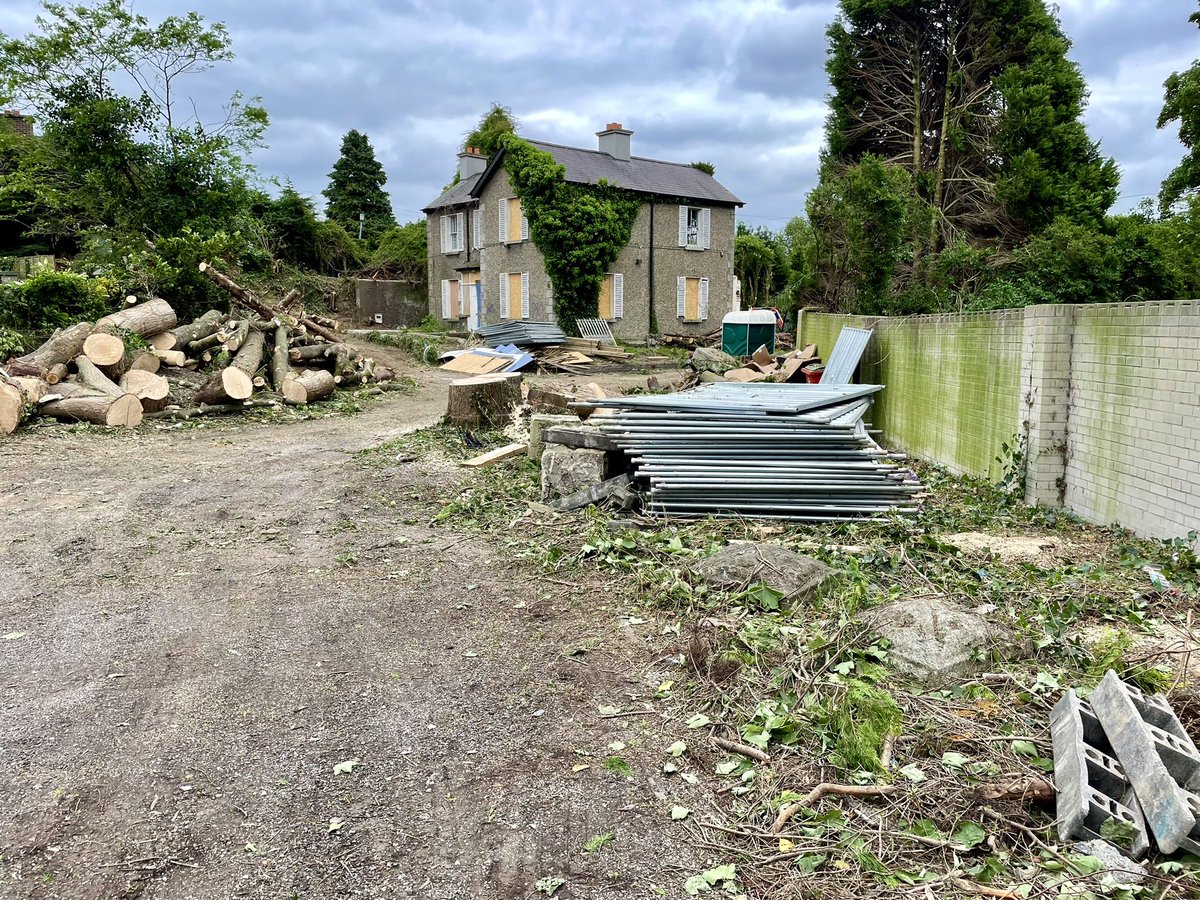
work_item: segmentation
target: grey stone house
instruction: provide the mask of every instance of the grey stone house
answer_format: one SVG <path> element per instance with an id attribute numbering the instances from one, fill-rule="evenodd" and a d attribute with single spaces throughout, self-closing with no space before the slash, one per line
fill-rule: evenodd
<path id="1" fill-rule="evenodd" d="M 735 288 L 733 261 L 736 209 L 744 204 L 713 177 L 690 165 L 631 156 L 631 132 L 612 122 L 599 134 L 598 150 L 589 150 L 530 140 L 566 168 L 566 181 L 593 185 L 601 179 L 639 194 L 643 200 L 629 242 L 612 265 L 600 293 L 600 313 L 617 337 L 633 341 L 646 339 L 655 323 L 660 334 L 710 333 L 733 307 Z M 430 314 L 455 327 L 471 327 L 512 319 L 554 321 L 551 288 L 540 253 L 529 239 L 529 226 L 503 166 L 503 151 L 490 161 L 470 148 L 459 156 L 459 181 L 427 207 Z"/>

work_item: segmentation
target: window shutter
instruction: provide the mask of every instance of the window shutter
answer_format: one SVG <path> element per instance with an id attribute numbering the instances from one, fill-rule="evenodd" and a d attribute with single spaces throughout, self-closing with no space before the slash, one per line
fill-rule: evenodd
<path id="1" fill-rule="evenodd" d="M 685 206 L 678 206 L 679 216 L 678 239 L 680 247 L 687 247 L 687 216 L 688 208 Z"/>
<path id="2" fill-rule="evenodd" d="M 612 293 L 612 315 L 614 319 L 621 319 L 623 316 L 623 274 L 613 274 Z"/>
<path id="3" fill-rule="evenodd" d="M 508 319 L 508 281 L 509 277 L 508 273 L 500 273 L 500 286 L 499 293 L 500 301 L 501 319 Z"/>
<path id="4" fill-rule="evenodd" d="M 444 319 L 450 319 L 450 281 L 444 278 L 441 282 L 441 317 Z"/>
<path id="5" fill-rule="evenodd" d="M 705 249 L 709 249 L 711 245 L 710 240 L 711 217 L 709 208 L 705 208 L 701 210 L 700 220 L 700 229 L 701 233 L 700 238 L 701 246 Z"/>
<path id="6" fill-rule="evenodd" d="M 483 207 L 481 203 L 475 210 L 473 220 L 473 244 L 475 249 L 482 249 L 482 229 Z"/>
<path id="7" fill-rule="evenodd" d="M 522 215 L 520 224 L 521 230 L 521 239 L 525 241 L 529 240 L 529 223 L 526 216 Z"/>
<path id="8" fill-rule="evenodd" d="M 709 284 L 709 279 L 701 277 L 699 285 L 699 318 L 706 321 L 708 317 Z"/>
<path id="9" fill-rule="evenodd" d="M 528 319 L 530 318 L 529 273 L 522 273 L 521 278 L 521 290 L 522 294 L 521 299 L 522 319 Z"/>
<path id="10" fill-rule="evenodd" d="M 677 317 L 684 318 L 686 314 L 686 278 L 682 276 L 677 277 Z"/>
<path id="11" fill-rule="evenodd" d="M 447 216 L 441 216 L 441 251 L 444 253 L 449 251 L 449 224 Z"/>
<path id="12" fill-rule="evenodd" d="M 466 245 L 466 233 L 467 215 L 465 211 L 457 214 L 458 225 L 457 234 L 457 240 L 455 250 L 460 251 L 464 249 Z"/>
<path id="13" fill-rule="evenodd" d="M 508 205 L 507 198 L 501 198 L 499 205 L 499 240 L 502 244 L 507 242 L 508 226 Z"/>

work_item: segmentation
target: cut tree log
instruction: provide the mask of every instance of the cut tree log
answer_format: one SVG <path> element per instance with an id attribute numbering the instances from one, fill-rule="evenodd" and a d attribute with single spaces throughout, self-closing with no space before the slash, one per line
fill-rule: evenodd
<path id="1" fill-rule="evenodd" d="M 197 402 L 207 404 L 222 403 L 228 400 L 244 400 L 250 398 L 254 391 L 253 378 L 262 361 L 264 346 L 264 339 L 261 332 L 254 330 L 248 330 L 248 335 L 243 346 L 228 366 L 224 367 L 197 392 L 195 398 Z"/>
<path id="2" fill-rule="evenodd" d="M 10 434 L 14 432 L 20 423 L 24 415 L 25 403 L 21 390 L 17 385 L 6 381 L 0 381 L 0 434 Z"/>
<path id="3" fill-rule="evenodd" d="M 132 393 L 141 400 L 159 401 L 167 398 L 170 391 L 170 384 L 165 377 L 142 370 L 132 369 L 122 377 L 119 387 L 126 392 Z"/>
<path id="4" fill-rule="evenodd" d="M 51 389 L 50 385 L 44 380 L 31 376 L 19 376 L 8 380 L 21 391 L 24 403 L 28 405 L 36 405 Z"/>
<path id="5" fill-rule="evenodd" d="M 291 375 L 291 370 L 289 361 L 288 326 L 284 324 L 280 324 L 275 328 L 273 350 L 271 360 L 271 367 L 272 387 L 276 392 L 284 393 L 284 386 Z"/>
<path id="6" fill-rule="evenodd" d="M 119 363 L 123 360 L 126 350 L 124 341 L 121 337 L 104 332 L 96 331 L 88 336 L 84 342 L 82 349 L 83 355 L 97 366 L 111 366 Z"/>
<path id="7" fill-rule="evenodd" d="M 245 289 L 206 262 L 200 262 L 199 271 L 231 295 L 239 302 L 258 313 L 265 318 L 272 318 L 279 314 L 278 310 L 273 309 L 255 298 L 251 292 Z M 326 328 L 305 315 L 299 315 L 297 320 L 309 330 L 333 342 L 341 342 L 336 332 Z"/>
<path id="8" fill-rule="evenodd" d="M 215 347 L 222 345 L 229 338 L 229 331 L 217 329 L 210 334 L 190 342 L 183 346 L 186 351 L 194 354 L 198 354 Z"/>
<path id="9" fill-rule="evenodd" d="M 172 367 L 180 367 L 185 366 L 188 362 L 186 355 L 182 350 L 158 350 L 156 349 L 151 351 L 154 355 L 160 359 L 164 365 Z"/>
<path id="10" fill-rule="evenodd" d="M 166 300 L 159 298 L 154 298 L 143 303 L 122 310 L 98 320 L 95 326 L 97 330 L 106 331 L 124 330 L 144 336 L 165 332 L 176 327 L 178 323 L 177 314 Z"/>
<path id="11" fill-rule="evenodd" d="M 164 350 L 178 349 L 183 350 L 193 341 L 199 340 L 212 334 L 220 329 L 226 318 L 224 314 L 217 310 L 210 310 L 192 322 L 176 327 L 172 331 L 151 337 L 151 345 Z"/>
<path id="12" fill-rule="evenodd" d="M 246 342 L 248 336 L 251 328 L 251 324 L 250 320 L 241 320 L 237 322 L 236 326 L 223 332 L 226 336 L 222 342 L 230 353 L 237 353 Z"/>
<path id="13" fill-rule="evenodd" d="M 288 353 L 290 359 L 299 362 L 321 362 L 328 360 L 332 365 L 334 358 L 331 352 L 338 345 L 327 343 L 318 343 L 290 349 Z"/>
<path id="14" fill-rule="evenodd" d="M 129 392 L 122 388 L 112 381 L 86 356 L 81 356 L 76 359 L 75 363 L 80 383 L 98 392 L 115 397 L 122 396 Z"/>
<path id="15" fill-rule="evenodd" d="M 105 394 L 78 395 L 43 403 L 39 410 L 42 414 L 61 419 L 84 421 L 100 425 L 133 428 L 141 423 L 143 414 L 141 403 L 133 394 L 123 394 L 116 397 Z"/>
<path id="16" fill-rule="evenodd" d="M 448 404 L 446 418 L 449 425 L 471 427 L 502 427 L 512 422 L 513 410 L 522 402 L 521 379 L 520 373 L 498 373 L 455 380 L 449 385 Z"/>
<path id="17" fill-rule="evenodd" d="M 391 368 L 383 366 L 376 365 L 373 372 L 373 378 L 375 382 L 387 382 L 395 379 L 395 373 Z"/>
<path id="18" fill-rule="evenodd" d="M 134 355 L 129 367 L 129 371 L 144 371 L 153 374 L 158 372 L 163 360 L 153 353 L 148 351 L 141 351 Z"/>
<path id="19" fill-rule="evenodd" d="M 332 394 L 335 388 L 334 376 L 328 371 L 321 369 L 303 369 L 294 371 L 284 383 L 281 391 L 288 403 L 302 405 L 322 399 Z"/>
<path id="20" fill-rule="evenodd" d="M 69 371 L 66 363 L 60 363 L 50 367 L 46 374 L 45 379 L 49 384 L 56 384 L 65 380 L 68 376 Z"/>
<path id="21" fill-rule="evenodd" d="M 10 375 L 29 375 L 45 379 L 52 367 L 66 364 L 78 356 L 93 329 L 91 323 L 80 323 L 69 328 L 58 331 L 38 348 L 29 354 L 9 361 L 7 368 Z"/>

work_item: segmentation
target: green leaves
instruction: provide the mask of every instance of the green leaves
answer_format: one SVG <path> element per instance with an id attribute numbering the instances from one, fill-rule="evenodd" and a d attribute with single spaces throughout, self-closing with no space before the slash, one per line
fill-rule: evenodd
<path id="1" fill-rule="evenodd" d="M 953 835 L 953 840 L 965 846 L 970 849 L 974 848 L 984 841 L 986 834 L 985 830 L 979 825 L 973 822 L 963 822 L 956 830 Z"/>
<path id="2" fill-rule="evenodd" d="M 691 813 L 690 809 L 679 805 L 676 805 L 672 807 L 670 814 L 671 819 L 675 821 L 680 821 L 689 817 Z"/>
<path id="3" fill-rule="evenodd" d="M 686 726 L 691 729 L 698 729 L 708 726 L 711 722 L 710 718 L 706 715 L 697 713 L 690 717 L 686 722 Z"/>
<path id="4" fill-rule="evenodd" d="M 684 885 L 684 889 L 689 896 L 697 896 L 702 893 L 711 892 L 714 887 L 719 885 L 728 890 L 733 887 L 733 883 L 737 877 L 736 866 L 732 864 L 724 864 L 688 878 Z"/>
<path id="5" fill-rule="evenodd" d="M 585 843 L 583 847 L 583 852 L 588 853 L 595 853 L 611 844 L 615 838 L 615 832 L 608 832 L 590 837 Z"/>

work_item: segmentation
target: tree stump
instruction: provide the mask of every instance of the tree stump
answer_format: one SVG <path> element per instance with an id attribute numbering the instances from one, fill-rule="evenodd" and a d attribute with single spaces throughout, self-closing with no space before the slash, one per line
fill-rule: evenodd
<path id="1" fill-rule="evenodd" d="M 450 384 L 446 417 L 447 423 L 455 426 L 500 428 L 512 422 L 514 408 L 520 405 L 522 398 L 522 379 L 520 373 L 499 373 L 455 380 Z"/>

